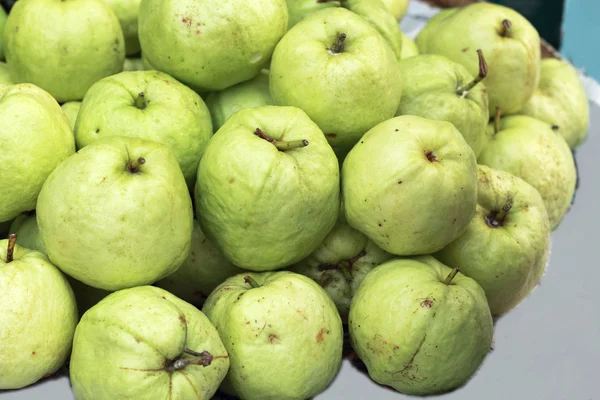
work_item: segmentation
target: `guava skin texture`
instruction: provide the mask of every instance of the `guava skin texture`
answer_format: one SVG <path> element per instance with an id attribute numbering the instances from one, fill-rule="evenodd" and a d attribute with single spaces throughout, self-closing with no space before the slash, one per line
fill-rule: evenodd
<path id="1" fill-rule="evenodd" d="M 380 34 L 361 17 L 343 8 L 331 8 L 314 13 L 299 23 L 285 35 L 276 47 L 270 68 L 270 90 L 276 104 L 301 108 L 323 131 L 333 148 L 348 148 L 354 145 L 364 133 L 379 123 L 393 117 L 398 107 L 402 92 L 401 72 L 395 54 Z M 341 33 L 346 33 L 340 53 L 335 49 Z"/>
<path id="2" fill-rule="evenodd" d="M 454 62 L 443 56 L 433 55 L 420 55 L 401 62 L 401 69 L 405 83 L 402 98 L 396 115 L 414 115 L 429 119 L 451 122 L 458 129 L 477 157 L 484 146 L 489 118 L 487 89 L 481 81 L 464 95 L 458 90 L 469 84 L 475 78 L 463 66 Z"/>
<path id="3" fill-rule="evenodd" d="M 196 215 L 205 234 L 229 260 L 239 267 L 255 271 L 263 271 L 283 268 L 304 259 L 319 246 L 335 224 L 339 213 L 339 168 L 336 156 L 320 129 L 302 110 L 292 107 L 267 106 L 258 108 L 240 110 L 228 119 L 210 141 L 199 166 L 195 195 Z M 303 140 L 308 142 L 307 146 L 280 151 L 274 143 L 296 143 L 300 146 Z M 272 138 L 274 144 L 258 136 L 257 129 Z"/>
<path id="4" fill-rule="evenodd" d="M 7 15 L 3 8 L 0 8 L 0 61 L 4 60 L 5 58 L 3 46 L 3 34 L 5 23 L 6 23 Z"/>
<path id="5" fill-rule="evenodd" d="M 517 115 L 502 118 L 500 122 L 500 129 L 499 133 L 494 133 L 494 124 L 490 124 L 488 129 L 489 137 L 488 142 L 478 160 L 479 164 L 487 165 L 492 168 L 508 172 L 524 180 L 538 190 L 545 204 L 550 222 L 550 226 L 553 231 L 558 226 L 571 205 L 577 179 L 577 172 L 572 153 L 568 145 L 559 132 L 554 131 L 549 124 L 528 116 Z"/>
<path id="6" fill-rule="evenodd" d="M 143 0 L 140 7 L 139 24 L 139 37 L 144 57 L 157 69 L 167 73 L 199 92 L 221 90 L 254 77 L 268 64 L 276 44 L 286 32 L 288 23 L 288 12 L 285 0 L 207 0 L 203 1 L 189 0 Z"/>
<path id="7" fill-rule="evenodd" d="M 194 307 L 162 289 L 150 286 L 142 286 L 116 292 L 108 296 L 85 313 L 76 329 L 70 365 L 70 375 L 73 391 L 77 399 L 111 400 L 120 399 L 161 400 L 165 399 L 180 400 L 195 399 L 208 400 L 213 396 L 229 369 L 229 357 L 217 332 L 204 314 Z M 213 356 L 208 366 L 198 357 L 188 354 L 186 350 L 201 353 L 206 351 Z"/>
<path id="8" fill-rule="evenodd" d="M 531 116 L 557 127 L 559 131 L 572 149 L 577 147 L 586 139 L 589 125 L 589 101 L 577 71 L 567 62 L 552 58 L 548 58 L 541 61 L 541 76 L 539 85 L 530 100 L 520 112 L 520 114 Z"/>
<path id="9" fill-rule="evenodd" d="M 45 91 L 31 84 L 20 84 L 16 85 L 0 85 L 0 156 L 0 194 L 0 221 L 4 222 L 13 219 L 22 212 L 36 209 L 36 200 L 44 182 L 50 174 L 61 162 L 74 153 L 75 147 L 73 135 L 67 118 L 56 101 Z"/>
<path id="10" fill-rule="evenodd" d="M 485 81 L 489 97 L 489 111 L 492 116 L 498 106 L 503 115 L 515 113 L 522 109 L 529 100 L 538 86 L 540 75 L 540 37 L 534 26 L 518 12 L 506 7 L 489 3 L 476 3 L 446 13 L 438 18 L 429 22 L 417 36 L 416 42 L 421 54 L 437 54 L 445 56 L 465 67 L 472 76 L 478 75 L 477 49 L 481 49 L 489 66 L 489 71 Z M 508 21 L 509 28 L 503 27 L 503 21 Z"/>
<path id="11" fill-rule="evenodd" d="M 115 136 L 100 139 L 79 151 L 56 168 L 45 183 L 38 200 L 37 219 L 41 237 L 50 259 L 64 272 L 87 285 L 110 291 L 152 283 L 172 273 L 183 264 L 189 253 L 193 219 L 192 205 L 188 189 L 173 152 L 166 145 L 146 140 Z M 135 161 L 138 165 L 130 170 Z"/>
<path id="12" fill-rule="evenodd" d="M 121 26 L 125 42 L 125 52 L 127 56 L 140 53 L 140 45 L 138 37 L 138 17 L 141 0 L 101 0 L 111 8 L 117 17 Z"/>
<path id="13" fill-rule="evenodd" d="M 322 392 L 333 380 L 341 367 L 343 340 L 342 322 L 333 302 L 319 285 L 307 277 L 287 271 L 239 274 L 223 282 L 207 299 L 203 311 L 216 327 L 230 356 L 230 369 L 221 389 L 230 394 L 235 394 L 244 400 L 299 400 L 308 399 Z M 260 287 L 254 288 L 244 279 L 250 276 Z"/>
<path id="14" fill-rule="evenodd" d="M 406 34 L 402 33 L 402 46 L 401 59 L 403 60 L 420 54 L 417 46 L 415 42 L 409 37 Z"/>
<path id="15" fill-rule="evenodd" d="M 461 272 L 475 280 L 484 290 L 493 316 L 499 316 L 511 310 L 530 294 L 540 281 L 545 271 L 550 249 L 550 227 L 546 209 L 542 199 L 537 190 L 523 180 L 503 171 L 494 170 L 485 166 L 478 166 L 478 202 L 476 215 L 463 235 L 434 256 L 447 265 L 459 265 Z"/>
<path id="16" fill-rule="evenodd" d="M 269 71 L 263 70 L 253 79 L 238 84 L 218 92 L 214 92 L 208 95 L 206 99 L 206 104 L 210 112 L 212 118 L 213 130 L 216 132 L 232 114 L 242 109 L 274 105 L 269 89 Z"/>
<path id="17" fill-rule="evenodd" d="M 474 215 L 477 201 L 477 173 L 475 157 L 472 150 L 455 127 L 448 122 L 428 120 L 417 116 L 400 116 L 381 123 L 366 133 L 345 158 L 342 169 L 342 192 L 346 219 L 350 226 L 364 234 L 385 251 L 398 255 L 410 255 L 429 254 L 441 249 L 461 235 Z"/>
<path id="18" fill-rule="evenodd" d="M 7 64 L 15 82 L 32 83 L 47 91 L 60 103 L 81 100 L 93 83 L 105 77 L 122 71 L 125 54 L 123 33 L 116 16 L 108 6 L 99 0 L 21 0 L 15 4 L 6 23 L 4 41 Z"/>
<path id="19" fill-rule="evenodd" d="M 14 248 L 13 261 L 7 263 L 8 240 L 0 240 L 0 327 L 0 389 L 19 389 L 32 384 L 43 378 L 51 375 L 61 367 L 70 353 L 73 336 L 78 319 L 77 307 L 73 293 L 64 276 L 48 259 L 43 253 L 27 249 L 17 244 Z"/>
<path id="20" fill-rule="evenodd" d="M 406 14 L 409 4 L 409 0 L 381 0 L 386 7 L 398 21 L 402 20 Z"/>
<path id="21" fill-rule="evenodd" d="M 200 308 L 205 300 L 216 287 L 228 278 L 245 271 L 235 266 L 223 256 L 213 243 L 204 235 L 198 222 L 195 219 L 192 234 L 190 255 L 178 270 L 155 284 L 182 299 Z"/>
<path id="22" fill-rule="evenodd" d="M 188 185 L 193 188 L 200 159 L 213 132 L 210 114 L 201 97 L 192 90 L 166 74 L 158 71 L 135 71 L 122 73 L 103 79 L 92 86 L 84 98 L 75 127 L 75 136 L 78 149 L 82 148 L 102 137 L 117 135 L 147 139 L 166 144 L 174 151 Z"/>
<path id="23" fill-rule="evenodd" d="M 6 63 L 0 61 L 0 85 L 11 85 L 15 84 L 15 83 L 11 76 Z"/>
<path id="24" fill-rule="evenodd" d="M 288 30 L 290 29 L 303 19 L 317 11 L 328 8 L 337 7 L 342 6 L 340 1 L 324 1 L 314 0 L 287 0 L 288 14 Z"/>
<path id="25" fill-rule="evenodd" d="M 288 269 L 289 270 L 306 276 L 312 279 L 325 289 L 334 302 L 343 321 L 347 321 L 351 299 L 361 283 L 364 276 L 379 265 L 394 257 L 378 247 L 364 235 L 349 226 L 341 217 L 334 228 L 328 235 L 320 247 L 306 259 Z"/>
<path id="26" fill-rule="evenodd" d="M 365 277 L 351 303 L 349 321 L 349 332 L 352 346 L 361 360 L 366 364 L 370 377 L 378 383 L 391 387 L 400 392 L 413 395 L 430 395 L 449 391 L 466 383 L 475 373 L 489 352 L 493 334 L 493 321 L 483 289 L 472 279 L 458 273 L 448 285 L 444 282 L 453 270 L 430 256 L 392 260 L 379 266 Z"/>
<path id="27" fill-rule="evenodd" d="M 67 118 L 69 122 L 70 128 L 74 131 L 77 118 L 79 112 L 81 108 L 81 102 L 77 101 L 64 103 L 61 107 Z"/>

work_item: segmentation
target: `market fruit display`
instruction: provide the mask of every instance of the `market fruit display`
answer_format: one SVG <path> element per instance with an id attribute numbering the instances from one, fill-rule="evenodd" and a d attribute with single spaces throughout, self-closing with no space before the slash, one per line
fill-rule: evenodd
<path id="1" fill-rule="evenodd" d="M 482 2 L 438 11 L 421 30 L 402 31 L 398 22 L 407 13 L 408 0 L 19 0 L 0 13 L 0 390 L 15 390 L 67 374 L 74 400 L 304 400 L 324 396 L 347 358 L 375 383 L 405 395 L 428 396 L 458 390 L 473 379 L 493 347 L 494 320 L 526 305 L 548 269 L 553 233 L 569 215 L 578 181 L 575 154 L 589 134 L 589 103 L 577 69 L 565 59 L 541 58 L 539 33 L 526 18 L 508 7 Z"/>

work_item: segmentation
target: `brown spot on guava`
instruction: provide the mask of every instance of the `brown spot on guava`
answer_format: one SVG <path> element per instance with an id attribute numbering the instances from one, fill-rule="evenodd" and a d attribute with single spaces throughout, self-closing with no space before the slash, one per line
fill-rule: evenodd
<path id="1" fill-rule="evenodd" d="M 279 338 L 278 336 L 274 334 L 270 334 L 268 340 L 270 344 L 274 344 L 275 342 L 279 342 Z"/>
<path id="2" fill-rule="evenodd" d="M 433 301 L 429 299 L 425 299 L 420 303 L 421 307 L 426 308 L 431 308 L 433 304 Z"/>
<path id="3" fill-rule="evenodd" d="M 234 178 L 230 178 L 228 181 L 228 183 L 232 184 L 235 180 Z"/>
<path id="4" fill-rule="evenodd" d="M 436 155 L 434 151 L 430 150 L 425 152 L 425 156 L 428 161 L 433 163 L 434 162 L 438 162 L 437 156 Z"/>
<path id="5" fill-rule="evenodd" d="M 335 133 L 328 133 L 324 136 L 331 138 L 336 138 L 337 136 L 337 134 Z"/>
<path id="6" fill-rule="evenodd" d="M 401 180 L 400 180 L 396 183 L 401 184 L 404 182 Z"/>
<path id="7" fill-rule="evenodd" d="M 398 350 L 399 348 L 399 346 L 395 345 L 393 346 L 393 350 Z"/>
<path id="8" fill-rule="evenodd" d="M 296 312 L 300 314 L 303 318 L 304 320 L 308 320 L 308 318 L 306 316 L 301 310 L 297 309 Z"/>
<path id="9" fill-rule="evenodd" d="M 179 319 L 181 323 L 185 325 L 186 323 L 186 319 L 184 315 L 182 314 L 180 314 Z"/>
<path id="10" fill-rule="evenodd" d="M 37 354 L 34 350 L 31 354 L 33 356 L 35 356 Z"/>
<path id="11" fill-rule="evenodd" d="M 328 330 L 325 328 L 321 328 L 318 333 L 316 337 L 317 344 L 318 343 L 322 343 L 324 340 L 324 336 L 325 334 L 329 334 L 329 330 Z"/>
<path id="12" fill-rule="evenodd" d="M 183 16 L 182 21 L 184 24 L 188 24 L 190 21 L 190 19 L 186 17 L 184 17 Z"/>
<path id="13" fill-rule="evenodd" d="M 463 53 L 464 53 L 468 51 L 469 51 L 469 47 L 466 47 L 461 50 Z"/>

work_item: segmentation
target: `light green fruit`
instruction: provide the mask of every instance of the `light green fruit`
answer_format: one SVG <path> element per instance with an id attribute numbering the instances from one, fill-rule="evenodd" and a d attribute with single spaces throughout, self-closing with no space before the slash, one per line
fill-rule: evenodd
<path id="1" fill-rule="evenodd" d="M 494 133 L 494 124 L 490 124 L 488 129 L 490 138 L 478 160 L 479 163 L 495 169 L 506 171 L 521 178 L 538 190 L 545 204 L 549 217 L 551 230 L 557 228 L 570 207 L 576 186 L 577 172 L 572 153 L 564 138 L 549 125 L 532 117 L 516 115 L 504 118 L 500 120 L 499 132 Z"/>
<path id="2" fill-rule="evenodd" d="M 587 136 L 589 121 L 589 103 L 588 98 L 577 71 L 568 62 L 552 58 L 548 58 L 541 61 L 541 73 L 539 85 L 530 100 L 520 112 L 520 114 L 528 115 L 558 127 L 558 131 L 566 140 L 572 150 L 582 143 Z"/>
<path id="3" fill-rule="evenodd" d="M 394 17 L 398 21 L 402 20 L 408 10 L 409 0 L 381 0 L 382 2 L 391 13 Z"/>
<path id="4" fill-rule="evenodd" d="M 270 105 L 274 105 L 269 89 L 269 71 L 264 69 L 261 73 L 251 80 L 241 83 L 220 91 L 209 94 L 206 100 L 206 104 L 210 112 L 212 118 L 213 130 L 216 132 L 232 114 L 242 109 L 260 107 Z"/>
<path id="5" fill-rule="evenodd" d="M 270 73 L 270 90 L 276 104 L 300 107 L 320 127 L 334 148 L 348 148 L 354 145 L 363 134 L 377 124 L 394 116 L 401 98 L 402 84 L 399 63 L 391 48 L 377 31 L 359 16 L 343 8 L 333 8 L 314 13 L 290 30 L 278 44 L 274 53 Z M 346 34 L 345 41 L 341 35 Z"/>
<path id="6" fill-rule="evenodd" d="M 78 319 L 76 303 L 73 293 L 66 279 L 56 267 L 52 265 L 44 254 L 14 244 L 14 240 L 0 240 L 0 327 L 0 389 L 18 389 L 32 384 L 43 378 L 51 375 L 61 367 L 70 353 L 73 336 Z M 14 251 L 11 262 L 8 252 L 10 246 Z"/>
<path id="7" fill-rule="evenodd" d="M 472 149 L 476 157 L 480 154 L 486 139 L 486 131 L 489 119 L 487 90 L 483 82 L 479 82 L 481 74 L 475 78 L 461 65 L 454 62 L 443 56 L 435 55 L 420 55 L 401 62 L 402 79 L 405 84 L 402 97 L 397 115 L 414 115 L 430 119 L 450 122 L 455 126 Z M 476 84 L 472 88 L 468 88 L 472 84 Z"/>
<path id="8" fill-rule="evenodd" d="M 225 256 L 239 267 L 257 271 L 273 270 L 288 266 L 306 257 L 318 247 L 335 224 L 339 209 L 339 170 L 337 158 L 320 130 L 302 110 L 292 107 L 268 106 L 241 110 L 228 119 L 211 140 L 200 163 L 195 194 L 196 213 L 203 230 Z"/>
<path id="9" fill-rule="evenodd" d="M 128 55 L 132 55 L 140 52 L 140 45 L 138 37 L 138 17 L 141 0 L 101 0 L 109 6 L 117 16 L 123 32 L 125 43 L 125 53 Z"/>
<path id="10" fill-rule="evenodd" d="M 347 320 L 351 299 L 365 276 L 374 268 L 393 257 L 390 253 L 385 252 L 377 246 L 365 236 L 348 225 L 341 214 L 337 224 L 325 239 L 321 246 L 306 259 L 291 267 L 291 271 L 307 276 L 323 287 L 335 303 L 343 321 Z"/>
<path id="11" fill-rule="evenodd" d="M 419 31 L 418 36 L 418 41 L 421 43 L 428 43 L 430 37 L 434 36 L 436 32 L 437 26 L 442 23 L 446 23 L 445 21 L 458 11 L 461 9 L 459 8 L 448 8 L 440 10 L 428 20 L 425 26 Z M 416 45 L 420 46 L 417 42 Z"/>
<path id="12" fill-rule="evenodd" d="M 205 300 L 216 287 L 228 278 L 245 271 L 235 266 L 223 256 L 213 243 L 208 239 L 202 231 L 198 222 L 195 219 L 192 234 L 190 254 L 182 266 L 174 273 L 156 283 L 156 285 L 168 291 L 178 297 L 196 306 L 201 307 Z"/>
<path id="13" fill-rule="evenodd" d="M 493 322 L 483 289 L 472 279 L 458 273 L 448 284 L 444 283 L 457 271 L 444 265 L 429 255 L 412 258 L 393 260 L 380 266 L 366 276 L 353 299 L 350 309 L 349 326 L 351 344 L 359 357 L 366 365 L 371 378 L 381 384 L 391 387 L 400 392 L 413 395 L 428 395 L 446 392 L 461 386 L 473 376 L 487 355 L 492 344 Z"/>
<path id="14" fill-rule="evenodd" d="M 503 6 L 484 2 L 472 4 L 444 14 L 428 23 L 416 38 L 416 42 L 422 54 L 438 54 L 443 55 L 462 65 L 475 77 L 478 73 L 476 50 L 481 48 L 489 66 L 489 72 L 485 82 L 488 89 L 490 114 L 494 113 L 498 106 L 504 115 L 517 112 L 525 106 L 538 86 L 540 71 L 540 37 L 534 26 L 518 12 Z"/>
<path id="15" fill-rule="evenodd" d="M 124 64 L 123 71 L 141 71 L 149 69 L 154 69 L 152 68 L 147 68 L 145 67 L 143 58 L 139 57 L 141 58 L 125 58 Z"/>
<path id="16" fill-rule="evenodd" d="M 6 63 L 2 62 L 0 62 L 0 85 L 12 85 L 15 83 L 11 76 Z"/>
<path id="17" fill-rule="evenodd" d="M 379 32 L 391 47 L 398 60 L 401 60 L 402 48 L 402 34 L 397 21 L 385 6 L 381 0 L 343 0 L 341 4 L 343 7 L 360 16 Z"/>
<path id="18" fill-rule="evenodd" d="M 69 122 L 71 128 L 74 132 L 77 117 L 81 108 L 81 102 L 77 101 L 70 102 L 64 103 L 61 107 L 67 118 Z"/>
<path id="19" fill-rule="evenodd" d="M 212 134 L 212 126 L 210 114 L 203 100 L 195 92 L 168 75 L 157 71 L 125 72 L 103 79 L 92 86 L 84 98 L 75 127 L 75 136 L 78 148 L 83 148 L 100 138 L 114 135 L 146 139 L 166 144 L 174 151 L 188 185 L 193 187 L 199 161 Z"/>
<path id="20" fill-rule="evenodd" d="M 144 56 L 154 66 L 200 92 L 220 90 L 255 77 L 268 64 L 276 44 L 286 32 L 288 21 L 287 6 L 285 0 L 207 0 L 199 2 L 194 0 L 144 0 L 140 8 L 139 27 L 139 36 Z"/>
<path id="21" fill-rule="evenodd" d="M 92 84 L 102 78 L 122 71 L 124 59 L 124 43 L 123 34 L 117 18 L 107 5 L 98 0 L 27 0 L 17 2 L 13 8 L 6 23 L 4 39 L 6 58 L 12 77 L 17 82 L 33 83 L 47 91 L 60 103 L 81 100 Z"/>
<path id="22" fill-rule="evenodd" d="M 406 34 L 402 33 L 402 47 L 401 58 L 402 60 L 408 58 L 418 55 L 419 55 L 419 51 L 417 46 L 415 42 L 409 37 Z"/>
<path id="23" fill-rule="evenodd" d="M 461 272 L 477 281 L 485 291 L 492 315 L 499 316 L 507 312 L 516 306 L 532 292 L 544 274 L 549 254 L 550 242 L 550 230 L 547 212 L 542 199 L 537 190 L 523 180 L 503 171 L 494 170 L 485 166 L 478 166 L 478 202 L 476 215 L 463 235 L 434 256 L 447 265 L 459 265 Z"/>
<path id="24" fill-rule="evenodd" d="M 115 290 L 152 283 L 172 273 L 183 264 L 189 253 L 193 217 L 191 201 L 187 187 L 174 154 L 167 146 L 151 141 L 122 137 L 109 137 L 101 139 L 79 151 L 57 167 L 48 178 L 40 193 L 37 210 L 37 220 L 42 239 L 51 260 L 64 272 L 88 285 L 105 290 Z"/>
<path id="25" fill-rule="evenodd" d="M 317 11 L 327 8 L 337 7 L 341 7 L 341 1 L 336 1 L 300 0 L 287 0 L 288 14 L 289 15 L 288 22 L 288 30 L 290 29 L 303 19 Z"/>
<path id="26" fill-rule="evenodd" d="M 213 396 L 229 367 L 228 355 L 216 330 L 204 314 L 191 305 L 159 288 L 148 286 L 143 286 L 119 291 L 108 296 L 84 314 L 76 330 L 70 364 L 70 377 L 74 394 L 77 399 L 109 400 L 130 398 L 139 400 L 194 399 L 208 400 Z"/>
<path id="27" fill-rule="evenodd" d="M 429 120 L 414 116 L 400 116 L 382 123 L 370 130 L 350 152 L 343 163 L 342 174 L 343 199 L 346 219 L 350 225 L 370 238 L 376 245 L 393 254 L 402 255 L 428 254 L 440 250 L 463 233 L 475 213 L 477 194 L 477 176 L 475 155 L 456 128 L 448 122 Z"/>
<path id="28" fill-rule="evenodd" d="M 60 163 L 75 151 L 75 144 L 69 122 L 58 104 L 48 93 L 33 85 L 27 84 L 0 85 L 0 147 L 0 164 L 2 168 L 2 179 L 0 179 L 0 221 L 4 222 L 13 219 L 22 212 L 35 209 L 38 195 L 46 178 Z"/>
<path id="29" fill-rule="evenodd" d="M 323 289 L 310 279 L 298 274 L 285 271 L 254 274 L 242 274 L 229 278 L 211 294 L 202 309 L 217 329 L 230 356 L 231 366 L 221 388 L 226 392 L 247 400 L 302 400 L 311 398 L 325 390 L 340 370 L 342 356 L 343 334 L 342 322 L 334 304 Z"/>
<path id="30" fill-rule="evenodd" d="M 5 23 L 6 23 L 7 15 L 3 8 L 1 6 L 0 9 L 0 60 L 4 60 L 5 56 L 3 46 L 3 35 Z"/>

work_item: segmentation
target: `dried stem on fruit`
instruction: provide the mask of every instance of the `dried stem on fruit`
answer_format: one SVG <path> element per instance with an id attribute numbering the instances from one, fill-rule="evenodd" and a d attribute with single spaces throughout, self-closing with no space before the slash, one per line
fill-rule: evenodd
<path id="1" fill-rule="evenodd" d="M 17 234 L 13 234 L 15 233 L 9 235 L 8 244 L 7 248 L 6 263 L 9 263 L 13 261 L 14 249 L 16 242 L 17 238 Z"/>
<path id="2" fill-rule="evenodd" d="M 463 98 L 467 95 L 469 91 L 484 79 L 487 75 L 488 71 L 488 67 L 485 59 L 481 49 L 477 50 L 479 61 L 479 73 L 470 83 L 463 87 L 458 87 L 456 93 Z"/>

